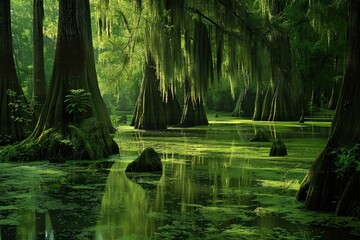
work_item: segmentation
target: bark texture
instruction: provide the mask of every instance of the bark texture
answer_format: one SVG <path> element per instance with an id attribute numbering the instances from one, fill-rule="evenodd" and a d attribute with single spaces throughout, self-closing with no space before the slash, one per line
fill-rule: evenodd
<path id="1" fill-rule="evenodd" d="M 191 96 L 191 95 L 190 91 L 188 91 L 185 97 L 184 102 L 184 107 L 181 119 L 180 126 L 184 127 L 188 127 L 204 125 L 208 125 L 208 122 L 204 106 L 203 101 L 201 97 L 196 97 L 194 100 Z"/>
<path id="2" fill-rule="evenodd" d="M 254 109 L 253 118 L 254 121 L 258 121 L 261 120 L 261 116 L 262 112 L 264 96 L 264 91 L 262 90 L 259 82 L 257 82 L 256 92 L 255 103 Z"/>
<path id="3" fill-rule="evenodd" d="M 253 116 L 254 112 L 255 105 L 254 105 L 256 97 L 256 94 L 249 89 L 246 89 L 242 91 L 239 96 L 236 104 L 234 109 L 232 113 L 232 116 L 237 117 L 249 117 Z"/>
<path id="4" fill-rule="evenodd" d="M 33 67 L 34 71 L 33 76 L 33 98 L 37 101 L 37 105 L 35 110 L 38 116 L 39 115 L 46 98 L 46 86 L 44 64 L 43 39 L 43 23 L 44 15 L 43 0 L 34 0 L 33 3 L 33 42 L 34 50 Z"/>
<path id="5" fill-rule="evenodd" d="M 329 101 L 327 107 L 327 108 L 331 110 L 335 110 L 336 109 L 336 105 L 338 97 L 338 89 L 339 84 L 335 82 L 334 82 L 332 87 L 330 96 Z"/>
<path id="6" fill-rule="evenodd" d="M 303 181 L 297 195 L 298 200 L 305 200 L 305 206 L 307 209 L 316 210 L 335 211 L 337 215 L 360 216 L 360 198 L 359 193 L 360 179 L 359 172 L 354 167 L 345 174 L 340 177 L 336 172 L 336 167 L 335 163 L 337 155 L 333 152 L 340 147 L 351 147 L 360 142 L 360 49 L 360 2 L 357 0 L 349 0 L 349 47 L 347 67 L 345 73 L 339 98 L 327 145 L 321 155 L 317 158 Z M 358 162 L 359 154 L 356 154 Z"/>
<path id="7" fill-rule="evenodd" d="M 159 89 L 159 79 L 157 79 L 155 61 L 148 51 L 144 68 L 144 73 L 141 87 L 138 99 L 136 105 L 135 110 L 131 124 L 133 126 L 137 129 L 151 130 L 166 129 L 167 127 L 165 111 L 164 103 L 163 103 Z"/>
<path id="8" fill-rule="evenodd" d="M 110 135 L 109 128 L 111 128 L 110 118 L 106 110 L 106 108 L 99 91 L 95 67 L 91 34 L 90 13 L 89 0 L 59 0 L 59 12 L 58 33 L 54 64 L 51 82 L 48 94 L 35 129 L 29 137 L 17 146 L 15 152 L 20 153 L 13 156 L 9 155 L 4 157 L 5 159 L 22 161 L 29 160 L 42 160 L 44 159 L 56 162 L 61 162 L 70 159 L 96 159 L 109 156 L 111 154 L 119 153 L 119 149 L 117 145 Z M 92 95 L 89 98 L 89 106 L 86 112 L 78 116 L 73 116 L 66 108 L 65 97 L 69 94 L 71 89 L 83 89 Z"/>
<path id="9" fill-rule="evenodd" d="M 182 110 L 179 102 L 176 97 L 175 93 L 174 93 L 169 89 L 167 94 L 165 103 L 166 119 L 167 125 L 176 125 L 180 123 L 181 119 Z"/>
<path id="10" fill-rule="evenodd" d="M 292 70 L 290 44 L 290 38 L 287 32 L 281 31 L 275 31 L 271 36 L 272 49 L 271 50 L 271 72 L 272 76 L 271 83 L 271 92 L 267 92 L 267 97 L 266 95 L 262 113 L 262 120 L 277 121 L 286 121 L 299 119 L 301 112 L 301 108 L 299 111 L 297 83 L 292 76 Z M 286 1 L 279 0 L 269 1 L 269 11 L 271 16 L 281 16 L 285 8 Z M 271 95 L 271 104 L 269 105 L 269 99 Z"/>
<path id="11" fill-rule="evenodd" d="M 25 98 L 16 74 L 13 52 L 11 25 L 10 4 L 10 0 L 2 0 L 0 3 L 0 145 L 7 144 L 22 140 L 25 136 L 24 123 L 18 118 L 23 118 L 22 113 L 19 109 L 10 104 L 19 101 L 25 104 L 26 102 Z M 15 94 L 9 94 L 9 91 L 13 92 Z"/>

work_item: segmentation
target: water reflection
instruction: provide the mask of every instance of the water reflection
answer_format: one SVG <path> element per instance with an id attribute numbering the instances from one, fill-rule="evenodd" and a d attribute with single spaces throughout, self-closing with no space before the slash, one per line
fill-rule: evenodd
<path id="1" fill-rule="evenodd" d="M 140 240 L 142 236 L 151 232 L 151 227 L 147 219 L 147 214 L 149 211 L 149 196 L 141 186 L 128 179 L 124 171 L 125 167 L 119 161 L 112 166 L 107 181 L 104 194 L 102 200 L 100 214 L 96 234 L 96 239 L 115 239 L 120 236 L 138 236 Z"/>
<path id="2" fill-rule="evenodd" d="M 125 175 L 124 170 L 130 157 L 124 157 L 115 163 L 103 162 L 97 164 L 80 162 L 73 164 L 43 166 L 43 163 L 32 168 L 23 168 L 30 174 L 14 174 L 19 168 L 4 171 L 4 167 L 0 166 L 0 206 L 15 205 L 16 209 L 0 209 L 0 218 L 7 217 L 12 218 L 16 214 L 17 223 L 0 226 L 0 240 L 25 239 L 107 239 L 187 239 L 191 237 L 221 239 L 214 237 L 218 233 L 223 234 L 235 225 L 249 227 L 256 233 L 261 228 L 287 228 L 281 218 L 257 217 L 254 213 L 260 202 L 255 199 L 259 192 L 266 190 L 261 181 L 265 179 L 272 183 L 278 183 L 287 171 L 286 167 L 294 165 L 293 161 L 305 157 L 313 159 L 326 140 L 306 141 L 310 138 L 322 138 L 327 136 L 328 127 L 296 126 L 279 127 L 275 125 L 250 125 L 250 124 L 204 130 L 180 129 L 158 132 L 137 131 L 124 133 L 121 140 L 127 144 L 132 157 L 150 145 L 160 152 L 164 166 L 162 175 L 140 174 Z M 267 147 L 270 143 L 251 143 L 247 141 L 260 129 L 264 129 L 272 138 L 293 138 L 289 142 L 296 150 L 291 157 L 279 161 L 275 159 L 269 160 Z M 288 179 L 299 178 L 292 174 Z M 34 190 L 31 194 L 21 194 L 30 192 L 30 188 Z M 308 231 L 306 228 L 298 231 Z"/>
<path id="3" fill-rule="evenodd" d="M 123 237 L 135 239 L 153 238 L 155 233 L 164 226 L 172 223 L 174 217 L 181 218 L 197 212 L 199 208 L 239 204 L 250 201 L 250 199 L 241 199 L 239 193 L 246 190 L 253 182 L 251 175 L 244 167 L 233 167 L 231 158 L 225 161 L 218 158 L 206 158 L 202 156 L 189 156 L 185 159 L 173 158 L 171 153 L 168 158 L 163 159 L 163 173 L 160 179 L 153 175 L 140 173 L 127 176 L 125 172 L 126 164 L 121 162 L 116 162 L 112 167 L 108 177 L 101 205 L 101 209 L 96 229 L 96 239 L 117 239 Z"/>
<path id="4" fill-rule="evenodd" d="M 54 232 L 49 213 L 48 211 L 40 213 L 38 212 L 30 212 L 30 211 L 22 215 L 21 223 L 17 228 L 17 235 L 18 239 L 24 239 L 31 240 L 36 239 L 53 240 L 54 238 Z"/>
<path id="5" fill-rule="evenodd" d="M 109 174 L 106 170 L 113 162 L 103 162 L 89 163 L 81 162 L 58 165 L 53 165 L 44 163 L 16 164 L 2 164 L 0 168 L 0 205 L 0 240 L 22 239 L 33 240 L 37 239 L 41 240 L 62 239 L 77 239 L 79 235 L 86 236 L 83 232 L 84 229 L 94 226 L 100 209 L 101 199 L 97 200 L 97 195 L 102 195 L 105 184 L 102 179 Z M 11 178 L 3 177 L 11 174 Z"/>
<path id="6" fill-rule="evenodd" d="M 0 226 L 0 240 L 4 239 L 5 240 L 19 239 L 34 240 L 54 240 L 54 232 L 48 211 L 41 213 L 33 211 L 27 211 L 23 213 L 22 212 L 18 225 L 4 225 Z"/>

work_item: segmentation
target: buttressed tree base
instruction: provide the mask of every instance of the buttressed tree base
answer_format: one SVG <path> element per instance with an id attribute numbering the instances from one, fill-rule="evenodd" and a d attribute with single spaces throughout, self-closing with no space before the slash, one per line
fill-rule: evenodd
<path id="1" fill-rule="evenodd" d="M 3 154 L 10 153 L 5 159 L 22 161 L 31 160 L 42 160 L 47 159 L 59 162 L 71 159 L 97 159 L 119 153 L 119 148 L 109 133 L 113 130 L 106 108 L 99 91 L 95 67 L 91 34 L 90 13 L 89 0 L 76 1 L 68 0 L 60 0 L 59 5 L 59 11 L 58 34 L 53 72 L 49 91 L 36 127 L 30 136 L 22 142 Z M 70 92 L 77 89 L 89 93 L 88 104 L 82 102 L 74 103 L 72 112 L 65 101 Z M 77 101 L 87 101 L 81 98 Z M 87 106 L 79 109 L 81 105 Z"/>

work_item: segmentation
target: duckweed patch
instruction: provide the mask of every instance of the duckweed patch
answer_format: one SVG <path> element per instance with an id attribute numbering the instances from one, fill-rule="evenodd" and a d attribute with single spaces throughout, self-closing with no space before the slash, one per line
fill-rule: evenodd
<path id="1" fill-rule="evenodd" d="M 139 131 L 125 125 L 119 126 L 115 138 L 122 151 L 122 156 L 112 158 L 108 161 L 74 161 L 59 165 L 53 165 L 46 163 L 28 163 L 24 164 L 0 163 L 0 226 L 8 225 L 13 226 L 24 234 L 37 231 L 35 215 L 41 215 L 50 234 L 52 230 L 55 239 L 200 239 L 323 239 L 329 236 L 336 238 L 357 239 L 359 235 L 359 222 L 350 218 L 336 217 L 332 214 L 307 211 L 303 210 L 303 203 L 295 201 L 295 195 L 300 183 L 314 160 L 325 145 L 330 124 L 318 122 L 301 124 L 288 122 L 274 123 L 235 119 L 227 115 L 220 114 L 219 118 L 210 118 L 210 125 L 185 129 L 177 128 L 170 128 L 166 131 Z M 147 147 L 152 147 L 160 154 L 163 165 L 163 173 L 156 175 L 139 173 L 126 175 L 123 169 Z M 287 145 L 288 153 L 287 157 L 269 157 L 271 142 L 248 142 L 259 129 L 266 131 L 272 139 L 280 139 Z"/>

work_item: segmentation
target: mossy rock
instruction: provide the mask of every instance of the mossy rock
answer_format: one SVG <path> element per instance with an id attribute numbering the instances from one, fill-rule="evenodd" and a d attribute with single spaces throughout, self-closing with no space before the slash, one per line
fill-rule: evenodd
<path id="1" fill-rule="evenodd" d="M 162 165 L 161 160 L 158 154 L 154 149 L 149 147 L 144 150 L 139 157 L 129 164 L 126 169 L 125 172 L 162 172 Z"/>
<path id="2" fill-rule="evenodd" d="M 286 156 L 287 154 L 287 150 L 285 144 L 280 140 L 274 140 L 270 152 L 269 156 Z"/>
<path id="3" fill-rule="evenodd" d="M 265 132 L 266 131 L 260 130 L 256 132 L 255 136 L 250 139 L 249 141 L 252 142 L 269 142 L 270 140 L 268 136 Z"/>

